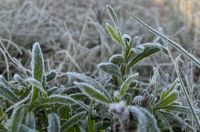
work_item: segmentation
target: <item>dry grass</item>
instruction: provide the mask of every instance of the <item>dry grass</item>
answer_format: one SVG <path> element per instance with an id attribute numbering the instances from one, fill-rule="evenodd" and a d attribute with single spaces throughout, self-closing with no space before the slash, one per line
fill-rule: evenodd
<path id="1" fill-rule="evenodd" d="M 112 4 L 119 16 L 122 30 L 125 33 L 131 34 L 131 36 L 139 35 L 141 38 L 141 42 L 152 41 L 155 37 L 144 29 L 142 26 L 130 20 L 128 14 L 123 9 L 134 12 L 143 20 L 153 27 L 161 30 L 180 43 L 191 51 L 194 47 L 198 47 L 200 43 L 200 34 L 198 20 L 199 11 L 194 5 L 198 7 L 199 2 L 195 0 L 194 4 L 190 1 L 186 2 L 186 0 L 175 1 L 179 5 L 178 7 L 168 1 L 160 0 L 143 1 L 139 0 L 130 1 L 130 0 L 121 1 L 121 0 L 112 1 L 72 0 L 60 0 L 56 2 L 53 0 L 36 1 L 30 0 L 0 0 L 0 36 L 3 43 L 11 55 L 19 60 L 24 65 L 28 64 L 30 59 L 30 53 L 26 48 L 30 49 L 33 43 L 37 41 L 41 44 L 47 59 L 48 69 L 58 67 L 57 71 L 61 72 L 70 71 L 77 71 L 82 72 L 95 73 L 95 69 L 96 65 L 101 59 L 109 57 L 113 51 L 117 53 L 117 48 L 110 39 L 106 37 L 104 28 L 105 24 L 109 20 L 107 15 L 105 12 L 105 4 Z M 17 71 L 18 72 L 22 71 L 19 65 L 14 64 L 10 59 L 8 55 L 2 57 L 7 57 L 7 69 L 10 69 L 10 75 Z M 6 70 L 6 65 L 0 65 L 1 73 L 6 74 L 8 70 Z M 17 53 L 16 49 L 8 40 L 14 42 L 22 51 Z M 5 60 L 3 58 L 1 62 L 2 64 Z M 155 60 L 159 60 L 156 56 Z"/>
<path id="2" fill-rule="evenodd" d="M 109 79 L 105 74 L 100 72 L 97 68 L 97 63 L 106 61 L 112 55 L 120 52 L 119 45 L 117 45 L 109 38 L 105 29 L 105 22 L 112 23 L 106 11 L 106 5 L 109 4 L 115 9 L 120 20 L 120 27 L 122 32 L 133 36 L 139 36 L 139 44 L 153 41 L 158 37 L 151 33 L 138 23 L 132 20 L 126 11 L 133 12 L 141 19 L 150 26 L 164 34 L 168 34 L 167 37 L 174 40 L 179 43 L 191 53 L 200 58 L 200 8 L 200 0 L 115 0 L 111 1 L 105 0 L 23 0 L 0 0 L 0 73 L 10 81 L 14 74 L 19 74 L 23 76 L 30 76 L 31 48 L 34 42 L 39 42 L 43 50 L 45 63 L 45 72 L 49 72 L 52 68 L 58 72 L 58 77 L 62 84 L 66 85 L 66 78 L 63 79 L 67 71 L 74 71 L 88 75 L 91 77 L 96 77 L 98 81 L 103 82 L 107 85 Z M 140 72 L 139 81 L 144 82 L 142 85 L 146 86 L 152 78 L 153 72 L 153 67 L 157 67 L 160 74 L 158 85 L 166 87 L 177 78 L 177 71 L 172 60 L 181 54 L 176 49 L 169 47 L 172 55 L 169 57 L 162 54 L 158 54 L 145 60 L 134 67 L 134 72 Z M 187 89 L 195 107 L 199 108 L 200 102 L 199 87 L 198 82 L 200 82 L 200 69 L 195 67 L 188 59 L 181 57 L 182 61 L 179 66 L 180 70 L 180 75 L 186 83 Z M 186 105 L 187 101 L 181 92 L 181 101 Z"/>

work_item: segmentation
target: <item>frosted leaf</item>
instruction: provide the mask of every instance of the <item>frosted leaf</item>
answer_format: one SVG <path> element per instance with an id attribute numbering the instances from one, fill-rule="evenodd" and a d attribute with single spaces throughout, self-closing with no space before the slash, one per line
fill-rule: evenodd
<path id="1" fill-rule="evenodd" d="M 119 68 L 120 67 L 112 63 L 100 63 L 100 65 L 99 63 L 97 67 L 101 70 L 113 76 L 117 77 L 121 77 L 121 73 Z"/>
<path id="2" fill-rule="evenodd" d="M 131 36 L 127 34 L 123 34 L 122 37 L 123 44 L 124 43 L 130 43 L 132 38 L 131 37 Z"/>
<path id="3" fill-rule="evenodd" d="M 113 63 L 114 64 L 121 64 L 125 62 L 125 61 L 122 55 L 120 54 L 116 54 L 112 56 L 111 56 L 109 60 L 109 62 Z"/>

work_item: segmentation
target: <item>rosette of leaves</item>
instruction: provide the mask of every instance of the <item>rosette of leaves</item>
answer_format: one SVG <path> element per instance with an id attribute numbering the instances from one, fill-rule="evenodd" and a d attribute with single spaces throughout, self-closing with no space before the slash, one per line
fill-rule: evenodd
<path id="1" fill-rule="evenodd" d="M 81 129 L 86 130 L 87 127 L 84 127 L 83 123 L 88 121 L 85 118 L 89 110 L 89 106 L 80 100 L 84 98 L 88 98 L 84 95 L 79 93 L 75 94 L 66 95 L 64 92 L 65 88 L 61 86 L 54 85 L 53 82 L 57 80 L 57 73 L 55 70 L 51 70 L 47 73 L 45 73 L 44 58 L 39 43 L 34 43 L 32 50 L 32 54 L 31 67 L 32 75 L 27 74 L 25 75 L 14 75 L 14 79 L 10 81 L 6 80 L 1 74 L 0 79 L 0 100 L 1 104 L 0 109 L 0 131 L 3 132 L 11 131 L 12 132 L 27 132 L 46 131 L 50 132 L 69 131 L 81 131 Z"/>

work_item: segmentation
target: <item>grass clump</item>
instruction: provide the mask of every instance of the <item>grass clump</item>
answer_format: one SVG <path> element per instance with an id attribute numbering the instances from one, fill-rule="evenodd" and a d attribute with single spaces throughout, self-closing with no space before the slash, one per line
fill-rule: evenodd
<path id="1" fill-rule="evenodd" d="M 137 36 L 133 37 L 123 33 L 119 27 L 119 20 L 112 7 L 108 4 L 107 9 L 112 20 L 113 24 L 106 24 L 107 31 L 110 36 L 121 48 L 121 52 L 113 55 L 109 58 L 108 62 L 103 62 L 97 65 L 98 69 L 106 75 L 97 79 L 82 73 L 70 72 L 58 74 L 56 70 L 50 69 L 47 71 L 45 67 L 43 54 L 39 43 L 34 43 L 32 50 L 31 71 L 32 75 L 15 75 L 13 80 L 9 81 L 2 76 L 0 78 L 0 97 L 1 102 L 0 113 L 0 130 L 4 132 L 9 131 L 21 132 L 26 131 L 46 131 L 50 132 L 61 131 L 68 131 L 72 132 L 83 131 L 93 132 L 98 131 L 112 131 L 129 132 L 140 131 L 144 132 L 177 131 L 196 131 L 200 129 L 199 119 L 200 111 L 198 107 L 194 107 L 189 97 L 186 89 L 179 73 L 179 69 L 176 62 L 177 78 L 173 83 L 169 83 L 165 87 L 159 83 L 159 69 L 155 67 L 150 81 L 145 85 L 139 78 L 140 74 L 134 71 L 135 66 L 144 59 L 159 52 L 163 53 L 173 59 L 167 45 L 159 42 L 165 41 L 161 38 L 167 39 L 159 34 L 162 37 L 153 42 L 137 44 L 138 40 Z M 198 60 L 186 51 L 179 47 L 184 55 L 186 55 L 197 64 Z M 182 89 L 187 98 L 190 107 L 181 101 Z M 67 84 L 63 85 L 58 82 L 59 78 L 68 78 Z M 194 123 L 190 115 L 195 117 Z M 144 23 L 134 16 L 140 23 Z M 174 44 L 174 41 L 166 40 Z"/>

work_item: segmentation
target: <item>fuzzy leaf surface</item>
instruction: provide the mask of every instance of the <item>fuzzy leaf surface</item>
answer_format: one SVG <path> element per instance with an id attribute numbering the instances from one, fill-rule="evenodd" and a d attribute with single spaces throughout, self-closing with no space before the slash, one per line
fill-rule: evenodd
<path id="1" fill-rule="evenodd" d="M 105 104 L 110 103 L 109 99 L 103 94 L 105 93 L 100 92 L 102 91 L 97 90 L 93 87 L 85 83 L 74 82 L 76 83 L 74 84 L 80 88 L 80 90 L 81 90 L 87 95 L 91 98 L 96 100 L 102 103 L 107 103 Z"/>
<path id="2" fill-rule="evenodd" d="M 150 56 L 151 55 L 156 53 L 160 51 L 163 51 L 167 53 L 167 51 L 164 46 L 160 45 L 162 44 L 154 43 L 146 43 L 138 46 L 143 46 L 144 48 L 142 52 L 136 53 L 134 57 L 132 59 L 128 65 L 129 68 L 136 64 L 138 62 L 145 58 Z M 136 49 L 137 51 L 137 46 Z"/>
<path id="3" fill-rule="evenodd" d="M 60 122 L 60 120 L 57 114 L 53 113 L 52 113 L 48 115 L 48 132 L 60 132 L 61 127 Z"/>

